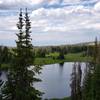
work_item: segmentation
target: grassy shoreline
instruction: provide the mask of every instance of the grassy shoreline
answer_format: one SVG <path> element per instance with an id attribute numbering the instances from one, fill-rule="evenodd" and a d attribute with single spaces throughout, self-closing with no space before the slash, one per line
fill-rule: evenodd
<path id="1" fill-rule="evenodd" d="M 43 65 L 54 64 L 58 63 L 71 62 L 90 62 L 92 59 L 92 57 L 82 56 L 82 54 L 80 53 L 72 53 L 74 54 L 71 53 L 63 56 L 66 58 L 62 59 L 58 59 L 54 57 L 43 57 L 45 58 L 41 57 L 36 57 L 33 63 L 33 65 L 38 65 L 42 66 Z M 1 68 L 0 69 L 3 70 L 7 70 L 10 66 L 10 64 L 1 64 Z"/>
<path id="2" fill-rule="evenodd" d="M 49 99 L 50 100 L 71 100 L 70 97 L 64 97 L 66 98 L 58 99 L 60 98 Z M 46 100 L 48 100 L 47 98 Z"/>
<path id="3" fill-rule="evenodd" d="M 35 57 L 34 64 L 37 65 L 42 65 L 53 64 L 58 63 L 71 62 L 90 62 L 92 59 L 92 57 L 82 56 L 82 54 L 77 53 L 75 54 L 71 54 L 63 55 L 66 57 L 63 59 L 55 59 L 52 57 L 36 58 Z"/>

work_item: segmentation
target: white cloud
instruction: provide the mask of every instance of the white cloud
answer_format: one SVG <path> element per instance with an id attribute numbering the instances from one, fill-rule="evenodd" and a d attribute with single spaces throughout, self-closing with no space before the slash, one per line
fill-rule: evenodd
<path id="1" fill-rule="evenodd" d="M 97 2 L 94 7 L 94 10 L 99 11 L 100 11 L 100 2 Z"/>
<path id="2" fill-rule="evenodd" d="M 33 43 L 40 44 L 50 44 L 52 41 L 52 44 L 59 43 L 66 43 L 65 41 L 79 42 L 92 40 L 98 34 L 100 30 L 100 15 L 99 11 L 100 4 L 99 2 L 94 5 L 96 6 L 89 7 L 81 5 L 81 4 L 62 7 L 52 8 L 44 8 L 42 7 L 32 11 L 30 14 L 30 16 L 32 23 L 32 33 Z M 13 40 L 15 39 L 16 27 L 17 18 L 16 14 L 14 15 L 7 15 L 6 17 L 2 17 L 0 16 L 0 24 L 0 39 L 2 39 L 7 40 L 5 39 Z M 29 4 L 29 0 L 23 0 L 24 4 L 28 4 L 31 5 L 34 0 L 30 0 L 30 2 Z M 37 0 L 33 3 L 36 4 L 38 4 L 43 2 L 45 0 Z M 58 3 L 57 0 L 51 0 L 49 3 L 51 4 Z M 17 1 L 16 3 L 22 3 L 22 1 L 20 2 L 20 0 L 15 0 Z M 7 2 L 9 1 L 9 5 L 11 4 L 12 0 L 9 0 Z M 72 2 L 72 0 L 66 0 L 66 2 Z M 13 1 L 13 5 L 15 4 L 14 0 Z M 80 1 L 78 0 L 74 0 L 78 2 Z M 2 22 L 3 20 L 3 23 Z M 6 35 L 3 35 L 4 34 Z"/>
<path id="3" fill-rule="evenodd" d="M 63 3 L 79 3 L 81 1 L 79 0 L 63 0 Z"/>
<path id="4" fill-rule="evenodd" d="M 24 7 L 28 7 L 31 8 L 29 7 L 35 8 L 36 5 L 40 5 L 44 0 L 0 0 L 0 8 L 6 9 L 9 8 L 17 8 Z"/>
<path id="5" fill-rule="evenodd" d="M 83 19 L 85 23 L 85 21 L 89 21 L 91 22 L 93 18 L 93 11 L 90 9 L 82 7 L 84 6 L 79 6 L 77 7 L 72 7 L 68 8 L 70 7 L 61 8 L 53 9 L 49 9 L 41 8 L 32 12 L 31 17 L 32 19 L 36 21 L 36 24 L 32 24 L 34 25 L 32 26 L 36 25 L 35 26 L 37 25 L 38 27 L 42 27 L 42 30 L 46 32 L 46 31 L 51 32 L 65 32 L 78 29 L 86 27 L 88 23 L 84 24 L 83 23 Z M 40 23 L 41 21 L 42 23 L 42 24 Z M 91 19 L 90 17 L 91 15 Z"/>
<path id="6" fill-rule="evenodd" d="M 2 23 L 0 26 L 0 30 L 11 31 L 15 31 L 17 29 L 13 28 L 16 26 L 17 21 L 17 17 L 15 16 L 12 16 L 8 17 L 0 17 L 0 23 Z"/>
<path id="7" fill-rule="evenodd" d="M 32 4 L 39 4 L 43 2 L 45 0 L 31 0 Z"/>
<path id="8" fill-rule="evenodd" d="M 4 4 L 11 4 L 9 5 L 13 4 L 11 5 L 16 4 L 24 4 L 22 3 L 29 4 L 38 4 L 44 1 L 45 0 L 0 0 L 1 3 Z"/>
<path id="9" fill-rule="evenodd" d="M 0 0 L 0 4 L 2 4 L 2 1 Z"/>
<path id="10" fill-rule="evenodd" d="M 59 0 L 48 0 L 48 4 L 51 5 L 55 4 L 59 4 Z"/>
<path id="11" fill-rule="evenodd" d="M 65 34 L 66 38 L 68 38 L 69 36 L 68 34 L 70 33 L 70 37 L 75 35 L 79 35 L 81 38 L 87 36 L 88 36 L 88 39 L 90 35 L 91 37 L 91 32 L 96 30 L 96 32 L 97 33 L 92 33 L 95 35 L 92 35 L 93 37 L 97 35 L 98 33 L 97 31 L 100 31 L 100 24 L 99 17 L 100 19 L 100 14 L 93 9 L 95 8 L 89 8 L 82 6 L 78 5 L 80 6 L 68 7 L 53 9 L 49 9 L 41 8 L 32 12 L 31 17 L 34 23 L 34 21 L 36 21 L 35 23 L 37 24 L 33 24 L 33 29 L 36 25 L 38 27 L 37 30 L 36 29 L 35 27 L 35 32 L 37 31 L 38 34 L 38 32 L 42 35 L 40 36 L 41 38 L 39 38 L 40 40 L 44 37 L 42 37 L 41 36 L 44 36 L 45 37 L 44 33 L 49 33 L 48 36 L 49 37 L 53 36 L 50 34 L 54 34 L 58 33 L 58 36 L 64 39 L 65 38 L 61 36 Z M 39 30 L 41 31 L 39 32 L 38 30 Z M 82 37 L 80 36 L 82 35 Z M 86 40 L 88 40 L 87 38 Z M 86 31 L 87 30 L 89 31 Z"/>
<path id="12" fill-rule="evenodd" d="M 46 27 L 44 30 L 44 32 L 54 32 L 52 33 L 57 32 L 66 32 L 67 30 L 67 28 L 65 27 L 59 26 L 61 27 L 55 26 L 51 27 L 53 26 L 49 27 Z"/>
<path id="13" fill-rule="evenodd" d="M 44 5 L 48 6 L 47 5 L 51 6 L 49 5 L 53 6 L 52 5 L 54 6 L 55 5 L 71 4 L 81 4 L 82 6 L 83 2 L 87 4 L 90 3 L 96 2 L 100 0 L 62 0 L 62 2 L 59 1 L 61 0 L 0 0 L 0 7 L 3 8 L 13 8 L 26 7 L 37 8 L 45 6 Z"/>

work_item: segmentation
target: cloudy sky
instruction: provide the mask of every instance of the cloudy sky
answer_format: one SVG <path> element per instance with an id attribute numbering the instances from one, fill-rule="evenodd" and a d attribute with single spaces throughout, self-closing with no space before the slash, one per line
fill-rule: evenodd
<path id="1" fill-rule="evenodd" d="M 0 0 L 0 45 L 14 46 L 15 44 L 17 30 L 16 25 L 18 18 L 19 9 L 22 8 L 24 9 L 26 6 L 29 10 L 29 13 L 32 24 L 32 33 L 31 33 L 33 41 L 32 39 L 33 46 L 34 45 L 51 45 L 70 44 L 76 43 L 83 42 L 93 41 L 97 35 L 98 39 L 100 36 L 100 0 Z"/>

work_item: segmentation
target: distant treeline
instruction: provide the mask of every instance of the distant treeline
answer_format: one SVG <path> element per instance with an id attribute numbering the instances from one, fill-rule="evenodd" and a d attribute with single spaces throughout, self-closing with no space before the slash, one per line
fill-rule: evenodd
<path id="1" fill-rule="evenodd" d="M 62 52 L 65 54 L 72 53 L 78 53 L 82 52 L 86 55 L 88 53 L 88 55 L 92 56 L 93 52 L 94 45 L 66 45 L 68 46 L 64 45 L 66 46 L 54 46 L 40 47 L 34 47 L 34 51 L 36 56 L 44 57 L 46 54 L 57 52 L 59 53 Z M 88 52 L 88 51 L 89 51 L 90 52 Z"/>
<path id="2" fill-rule="evenodd" d="M 94 52 L 93 48 L 94 50 L 94 45 L 83 45 L 79 46 L 75 45 L 71 46 L 72 45 L 66 46 L 67 45 L 63 46 L 54 46 L 40 47 L 33 47 L 33 55 L 36 57 L 47 57 L 45 56 L 51 53 L 55 53 L 56 52 L 60 54 L 60 55 L 64 55 L 70 53 L 82 53 L 84 57 L 85 56 L 88 56 L 86 55 L 91 56 L 93 56 L 93 50 Z M 8 63 L 12 61 L 13 57 L 14 49 L 16 48 L 12 48 L 4 46 L 0 46 L 0 64 L 4 64 Z"/>

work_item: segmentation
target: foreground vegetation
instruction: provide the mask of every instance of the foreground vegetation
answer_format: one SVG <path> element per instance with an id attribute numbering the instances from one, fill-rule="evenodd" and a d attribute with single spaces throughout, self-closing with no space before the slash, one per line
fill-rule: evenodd
<path id="1" fill-rule="evenodd" d="M 86 62 L 86 66 L 84 75 L 85 75 L 83 79 L 83 84 L 82 81 L 82 74 L 80 61 L 78 64 L 74 63 L 74 64 L 71 76 L 71 85 L 70 83 L 71 89 L 71 98 L 69 99 L 74 100 L 100 100 L 100 45 L 97 40 L 97 37 L 96 39 L 94 48 L 93 52 L 94 50 L 93 56 L 93 60 L 90 61 L 92 62 Z M 82 82 L 82 86 L 81 84 Z"/>
<path id="2" fill-rule="evenodd" d="M 16 48 L 12 48 L 14 49 L 10 52 L 7 51 L 10 51 L 6 48 L 1 48 L 1 51 L 0 56 L 1 54 L 0 62 L 0 68 L 2 64 L 3 63 L 7 63 L 5 64 L 10 66 L 8 67 L 7 68 L 7 73 L 6 78 L 7 76 L 7 81 L 5 81 L 3 88 L 2 85 L 3 81 L 1 79 L 0 84 L 0 100 L 40 100 L 41 98 L 42 93 L 38 90 L 36 90 L 32 84 L 35 84 L 33 83 L 37 82 L 41 80 L 35 77 L 36 73 L 39 73 L 39 71 L 37 67 L 34 67 L 34 70 L 35 71 L 27 69 L 32 65 L 33 65 L 33 57 L 34 59 L 33 52 L 33 47 L 31 43 L 31 39 L 30 34 L 31 23 L 28 15 L 27 8 L 25 11 L 24 18 L 23 15 L 22 9 L 20 9 L 19 20 L 17 24 L 17 26 L 19 33 L 16 34 L 17 38 L 16 43 Z M 0 72 L 1 74 L 1 70 Z"/>
<path id="3" fill-rule="evenodd" d="M 70 97 L 66 97 L 61 99 L 55 99 L 57 98 L 54 99 L 50 99 L 53 100 L 71 100 Z"/>

